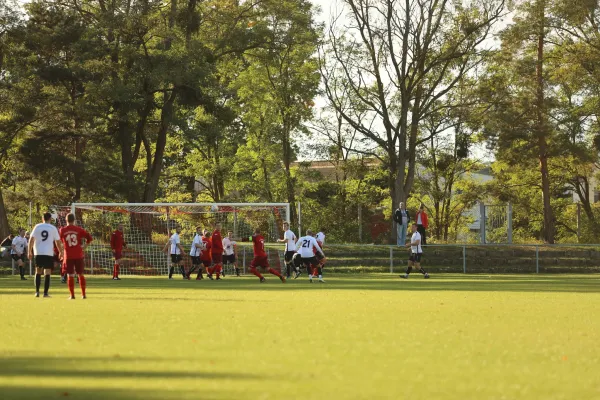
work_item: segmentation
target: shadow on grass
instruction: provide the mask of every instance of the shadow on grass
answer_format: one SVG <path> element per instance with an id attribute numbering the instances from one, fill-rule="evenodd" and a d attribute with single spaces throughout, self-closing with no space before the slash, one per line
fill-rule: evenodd
<path id="1" fill-rule="evenodd" d="M 191 371 L 166 370 L 168 366 L 177 366 L 180 359 L 171 359 L 110 356 L 106 357 L 49 357 L 30 355 L 25 356 L 21 355 L 13 356 L 8 355 L 0 358 L 0 378 L 25 378 L 33 382 L 32 386 L 0 385 L 0 398 L 4 400 L 9 399 L 40 399 L 65 397 L 79 399 L 163 399 L 187 397 L 209 399 L 231 398 L 226 392 L 210 393 L 187 393 L 184 384 L 181 390 L 146 390 L 137 387 L 144 387 L 144 382 L 155 384 L 158 381 L 172 382 L 174 380 L 254 380 L 263 379 L 260 375 L 247 374 L 199 371 L 195 369 Z M 35 380 L 41 378 L 49 378 L 61 384 L 60 390 L 55 387 L 35 387 Z M 82 388 L 77 385 L 84 381 L 86 386 L 98 379 L 98 386 L 110 379 L 112 388 L 98 387 Z M 130 388 L 132 378 L 137 384 Z M 146 369 L 148 365 L 153 367 L 154 371 Z M 63 383 L 60 378 L 66 379 Z M 164 364 L 164 369 L 159 369 Z"/>
<path id="2" fill-rule="evenodd" d="M 327 283 L 321 284 L 317 282 L 310 284 L 305 275 L 296 280 L 289 280 L 287 284 L 282 284 L 277 277 L 267 275 L 267 283 L 260 284 L 255 277 L 230 277 L 220 281 L 168 280 L 162 277 L 129 277 L 119 281 L 113 281 L 107 278 L 95 276 L 88 279 L 88 290 L 92 298 L 95 289 L 100 289 L 103 294 L 119 294 L 119 290 L 144 290 L 148 295 L 157 294 L 149 297 L 130 297 L 124 292 L 123 300 L 146 300 L 151 299 L 162 300 L 174 296 L 183 300 L 187 299 L 184 293 L 172 294 L 175 290 L 226 291 L 242 290 L 247 291 L 328 290 L 335 291 L 339 290 L 370 291 L 374 290 L 399 291 L 405 290 L 416 291 L 467 291 L 530 292 L 553 292 L 600 293 L 600 275 L 484 275 L 443 274 L 432 275 L 431 279 L 425 281 L 419 273 L 412 273 L 409 280 L 401 280 L 398 275 L 382 274 L 358 274 L 354 275 L 342 274 L 326 276 Z M 0 280 L 0 294 L 19 294 L 31 286 L 28 282 L 22 282 L 17 279 Z M 59 285 L 58 280 L 53 280 L 51 290 Z M 168 294 L 163 291 L 170 290 Z"/>
<path id="3" fill-rule="evenodd" d="M 191 399 L 221 400 L 235 398 L 232 394 L 225 391 L 212 392 L 202 389 L 195 390 L 194 392 L 186 392 L 180 389 L 176 391 L 164 389 L 165 390 L 153 390 L 134 388 L 129 389 L 119 388 L 78 388 L 67 385 L 63 388 L 32 387 L 0 385 L 0 397 L 4 400 L 30 400 L 53 399 L 91 400 L 161 400 L 186 398 Z"/>

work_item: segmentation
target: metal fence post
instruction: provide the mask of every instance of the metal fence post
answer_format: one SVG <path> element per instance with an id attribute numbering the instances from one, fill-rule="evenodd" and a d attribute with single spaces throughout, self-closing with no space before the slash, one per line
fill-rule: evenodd
<path id="1" fill-rule="evenodd" d="M 93 257 L 94 252 L 92 250 L 90 253 L 90 274 L 93 275 L 94 268 Z"/>
<path id="2" fill-rule="evenodd" d="M 539 247 L 540 246 L 536 245 L 536 273 L 539 274 Z"/>
<path id="3" fill-rule="evenodd" d="M 245 276 L 246 272 L 246 248 L 244 245 L 243 250 L 243 273 Z"/>
<path id="4" fill-rule="evenodd" d="M 513 212 L 512 203 L 508 202 L 507 213 L 507 219 L 508 217 L 507 226 L 507 238 L 508 244 L 512 244 L 513 240 L 513 225 L 512 220 Z"/>
<path id="5" fill-rule="evenodd" d="M 392 275 L 394 271 L 393 268 L 393 247 L 390 246 L 389 251 L 390 249 L 390 273 L 392 273 Z"/>
<path id="6" fill-rule="evenodd" d="M 467 246 L 463 245 L 463 273 L 466 274 L 466 247 Z"/>
<path id="7" fill-rule="evenodd" d="M 484 203 L 480 201 L 480 217 L 479 215 L 480 221 L 480 243 L 482 244 L 486 244 L 486 207 Z"/>

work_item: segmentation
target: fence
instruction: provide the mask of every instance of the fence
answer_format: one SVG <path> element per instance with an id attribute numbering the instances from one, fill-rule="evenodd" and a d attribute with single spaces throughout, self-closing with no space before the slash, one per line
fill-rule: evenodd
<path id="1" fill-rule="evenodd" d="M 475 245 L 471 244 L 435 244 L 424 246 L 423 267 L 432 272 L 443 273 L 600 273 L 600 245 L 572 244 L 526 244 L 520 245 L 498 244 Z M 408 249 L 395 246 L 373 245 L 325 245 L 325 251 L 327 258 L 326 271 L 342 273 L 364 273 L 368 272 L 389 273 L 398 273 L 405 270 L 409 254 Z M 253 257 L 251 245 L 238 246 L 237 258 L 238 266 L 245 272 Z M 269 244 L 268 248 L 270 263 L 274 267 L 283 262 L 283 254 L 281 245 Z M 104 274 L 110 273 L 109 268 L 102 267 L 91 258 L 86 261 L 87 273 Z M 15 274 L 19 272 L 13 262 L 11 269 L 11 261 L 4 261 L 0 269 L 0 274 Z M 143 274 L 132 270 L 125 274 Z"/>
<path id="2" fill-rule="evenodd" d="M 539 244 L 524 245 L 504 244 L 434 244 L 424 246 L 424 255 L 421 263 L 428 271 L 454 273 L 565 273 L 600 272 L 600 245 L 560 244 L 551 245 Z M 409 249 L 393 246 L 326 245 L 325 251 L 328 261 L 326 266 L 329 271 L 342 272 L 386 272 L 395 273 L 403 271 L 406 267 L 409 255 Z"/>

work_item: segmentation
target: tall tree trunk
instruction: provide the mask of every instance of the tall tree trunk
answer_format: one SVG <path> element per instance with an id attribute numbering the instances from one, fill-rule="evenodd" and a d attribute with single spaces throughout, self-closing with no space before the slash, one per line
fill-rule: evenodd
<path id="1" fill-rule="evenodd" d="M 551 205 L 550 181 L 548 167 L 548 145 L 547 141 L 548 129 L 546 121 L 545 108 L 544 83 L 543 69 L 544 65 L 545 23 L 545 16 L 546 4 L 545 0 L 539 0 L 538 5 L 540 14 L 537 51 L 537 65 L 536 78 L 537 92 L 536 107 L 538 146 L 539 167 L 541 176 L 543 203 L 544 225 L 544 240 L 548 243 L 554 243 L 555 225 L 554 214 Z"/>
<path id="2" fill-rule="evenodd" d="M 144 202 L 151 203 L 155 200 L 164 161 L 164 154 L 167 141 L 168 132 L 173 113 L 173 104 L 177 94 L 174 88 L 171 93 L 164 93 L 165 101 L 162 109 L 160 125 L 157 137 L 156 145 L 152 167 L 147 177 L 144 193 Z"/>
<path id="3" fill-rule="evenodd" d="M 271 186 L 269 176 L 269 172 L 264 158 L 261 158 L 261 164 L 263 172 L 263 176 L 267 201 L 269 202 L 273 202 L 273 198 L 271 190 L 270 191 Z"/>
<path id="4" fill-rule="evenodd" d="M 10 228 L 8 222 L 7 214 L 5 205 L 3 197 L 2 189 L 0 187 L 0 240 L 4 239 L 6 237 L 10 234 Z"/>
<path id="5" fill-rule="evenodd" d="M 288 202 L 290 203 L 290 215 L 289 217 L 292 222 L 292 224 L 297 226 L 298 222 L 297 218 L 294 181 L 291 175 L 291 170 L 290 168 L 292 160 L 292 151 L 290 142 L 291 128 L 288 120 L 284 124 L 283 147 L 283 159 L 285 171 L 286 189 Z"/>

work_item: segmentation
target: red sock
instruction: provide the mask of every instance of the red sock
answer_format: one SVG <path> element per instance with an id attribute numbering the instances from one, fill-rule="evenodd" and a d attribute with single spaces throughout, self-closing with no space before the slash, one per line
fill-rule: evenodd
<path id="1" fill-rule="evenodd" d="M 216 271 L 216 275 L 218 279 L 219 278 L 222 271 L 222 266 L 220 264 L 215 267 Z"/>
<path id="2" fill-rule="evenodd" d="M 269 272 L 272 274 L 277 276 L 279 277 L 283 276 L 278 271 L 273 269 L 274 268 L 269 268 Z"/>
<path id="3" fill-rule="evenodd" d="M 116 277 L 118 277 L 120 272 L 120 266 L 118 263 L 116 266 Z"/>
<path id="4" fill-rule="evenodd" d="M 263 277 L 260 273 L 255 267 L 251 267 L 250 270 L 254 275 L 262 279 Z"/>
<path id="5" fill-rule="evenodd" d="M 113 267 L 113 278 L 117 277 L 117 273 L 118 275 L 117 271 L 118 265 L 116 262 Z"/>
<path id="6" fill-rule="evenodd" d="M 69 275 L 67 280 L 68 284 L 69 292 L 70 290 L 71 297 L 75 297 L 74 296 L 75 280 L 73 276 Z"/>
<path id="7" fill-rule="evenodd" d="M 82 296 L 85 296 L 86 294 L 86 280 L 83 274 L 79 274 L 79 281 L 82 294 Z"/>
<path id="8" fill-rule="evenodd" d="M 311 275 L 316 276 L 318 275 L 318 268 L 316 267 L 312 267 L 312 270 Z"/>

